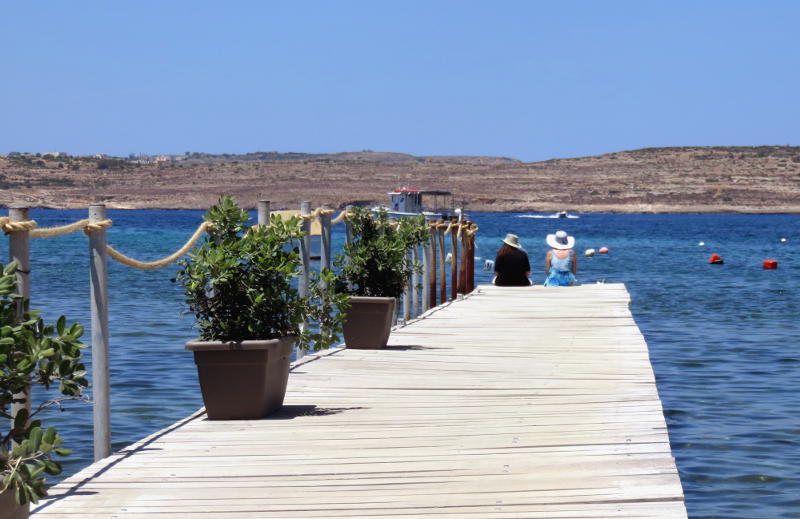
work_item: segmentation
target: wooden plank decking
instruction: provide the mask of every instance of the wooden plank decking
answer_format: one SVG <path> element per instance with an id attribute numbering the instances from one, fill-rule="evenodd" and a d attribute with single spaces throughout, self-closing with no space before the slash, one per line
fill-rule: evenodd
<path id="1" fill-rule="evenodd" d="M 480 287 L 476 294 L 433 311 L 423 319 L 393 332 L 388 349 L 380 351 L 342 350 L 298 366 L 291 375 L 285 408 L 274 417 L 258 421 L 211 422 L 201 412 L 93 465 L 51 490 L 53 497 L 37 510 L 36 518 L 211 518 L 483 518 L 686 518 L 682 490 L 671 451 L 646 345 L 627 308 L 629 297 L 624 286 L 611 284 L 560 289 Z"/>

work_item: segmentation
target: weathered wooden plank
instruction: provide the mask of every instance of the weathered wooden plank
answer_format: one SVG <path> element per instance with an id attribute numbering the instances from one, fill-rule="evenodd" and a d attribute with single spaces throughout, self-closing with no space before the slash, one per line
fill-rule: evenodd
<path id="1" fill-rule="evenodd" d="M 681 491 L 646 345 L 627 308 L 629 297 L 622 284 L 559 289 L 483 287 L 465 298 L 427 311 L 422 318 L 394 331 L 386 351 L 344 350 L 306 357 L 293 371 L 284 409 L 266 420 L 212 423 L 201 412 L 78 473 L 50 491 L 54 497 L 35 510 L 41 518 L 160 517 L 248 518 L 253 517 L 509 518 L 686 517 Z"/>

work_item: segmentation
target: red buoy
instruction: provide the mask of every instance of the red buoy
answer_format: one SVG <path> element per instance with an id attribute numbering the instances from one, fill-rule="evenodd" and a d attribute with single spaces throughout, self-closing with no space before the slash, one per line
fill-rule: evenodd
<path id="1" fill-rule="evenodd" d="M 606 247 L 600 247 L 597 252 L 600 254 L 607 254 L 609 251 L 610 250 Z"/>
<path id="2" fill-rule="evenodd" d="M 764 260 L 763 263 L 763 269 L 772 270 L 777 269 L 778 267 L 778 262 L 775 260 Z"/>
<path id="3" fill-rule="evenodd" d="M 720 265 L 724 263 L 723 259 L 718 255 L 716 254 L 712 254 L 709 259 L 708 263 L 711 264 L 716 264 Z"/>

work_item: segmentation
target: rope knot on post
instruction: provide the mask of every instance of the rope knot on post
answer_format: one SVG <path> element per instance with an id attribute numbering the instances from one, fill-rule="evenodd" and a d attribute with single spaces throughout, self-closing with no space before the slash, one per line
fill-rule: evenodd
<path id="1" fill-rule="evenodd" d="M 88 236 L 90 233 L 106 229 L 113 225 L 113 221 L 110 219 L 106 219 L 97 222 L 91 223 L 86 223 L 84 227 L 84 233 Z"/>
<path id="2" fill-rule="evenodd" d="M 6 235 L 13 232 L 19 232 L 30 231 L 36 228 L 37 224 L 35 220 L 28 220 L 24 221 L 12 222 L 9 217 L 0 217 L 0 227 Z"/>

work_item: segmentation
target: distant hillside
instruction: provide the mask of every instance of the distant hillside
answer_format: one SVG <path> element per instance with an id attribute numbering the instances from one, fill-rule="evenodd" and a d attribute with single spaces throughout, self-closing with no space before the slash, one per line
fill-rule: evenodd
<path id="1" fill-rule="evenodd" d="M 295 207 L 303 200 L 340 206 L 350 203 L 385 203 L 387 191 L 402 186 L 449 190 L 470 210 L 506 211 L 641 212 L 800 212 L 800 147 L 778 146 L 752 147 L 697 147 L 647 148 L 597 156 L 526 163 L 511 158 L 456 156 L 418 157 L 409 154 L 367 151 L 319 154 L 259 152 L 237 155 L 216 155 L 197 153 L 172 156 L 121 158 L 18 155 L 0 156 L 0 204 L 57 207 L 82 207 L 91 202 L 101 201 L 113 208 L 207 208 L 222 193 L 231 193 L 251 207 L 260 198 L 271 199 L 274 207 Z"/>

